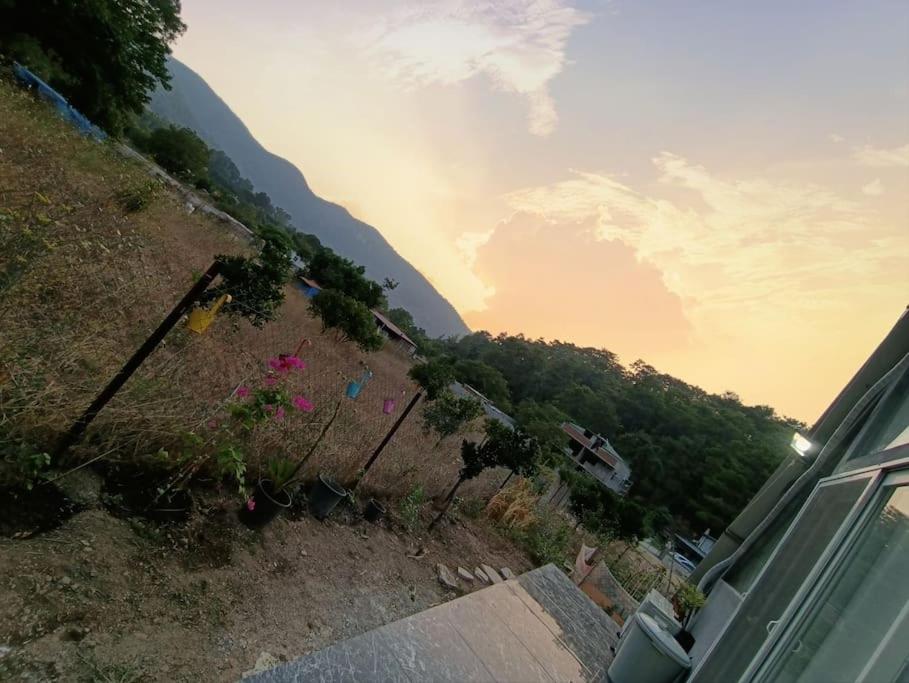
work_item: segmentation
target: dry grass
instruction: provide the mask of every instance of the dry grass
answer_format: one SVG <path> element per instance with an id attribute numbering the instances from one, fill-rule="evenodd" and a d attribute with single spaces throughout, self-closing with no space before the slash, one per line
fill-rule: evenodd
<path id="1" fill-rule="evenodd" d="M 67 127 L 42 104 L 5 83 L 0 83 L 0 443 L 25 443 L 38 450 L 48 450 L 218 253 L 248 253 L 251 247 L 227 226 L 197 212 L 189 214 L 180 193 L 157 184 L 140 210 L 129 211 L 125 197 L 150 187 L 146 168 L 121 156 L 115 147 L 86 140 Z M 407 378 L 410 361 L 389 348 L 367 356 L 350 344 L 338 344 L 310 315 L 303 294 L 291 286 L 277 320 L 259 329 L 222 318 L 204 335 L 195 335 L 179 325 L 96 420 L 82 444 L 71 452 L 76 463 L 104 453 L 119 460 L 151 459 L 179 472 L 210 464 L 212 452 L 227 434 L 245 449 L 253 478 L 269 456 L 296 456 L 308 448 L 339 400 L 343 401 L 338 419 L 304 471 L 310 477 L 322 469 L 347 480 L 355 476 L 396 417 L 415 388 Z M 397 434 L 363 484 L 367 492 L 399 497 L 419 483 L 430 496 L 438 496 L 454 481 L 459 466 L 458 439 L 452 437 L 434 452 L 435 437 L 423 435 L 419 408 Z M 268 357 L 293 352 L 304 338 L 311 342 L 301 353 L 309 368 L 294 380 L 295 389 L 316 403 L 317 411 L 243 433 L 231 426 L 227 408 L 237 385 L 256 386 L 264 377 Z M 347 381 L 362 376 L 365 363 L 375 375 L 355 402 L 342 398 Z M 492 472 L 465 487 L 465 495 L 489 495 L 505 473 Z M 397 410 L 389 416 L 381 412 L 384 399 L 397 398 Z"/>

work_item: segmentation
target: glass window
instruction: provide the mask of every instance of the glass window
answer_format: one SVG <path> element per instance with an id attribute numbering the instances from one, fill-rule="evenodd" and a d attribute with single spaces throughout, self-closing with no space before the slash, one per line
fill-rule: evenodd
<path id="1" fill-rule="evenodd" d="M 782 615 L 863 493 L 871 475 L 823 485 L 819 487 L 766 569 L 749 592 L 732 621 L 715 645 L 711 654 L 692 680 L 705 682 L 736 681 L 743 673 L 768 636 L 769 631 Z"/>
<path id="2" fill-rule="evenodd" d="M 909 681 L 909 486 L 886 488 L 859 540 L 849 552 L 844 565 L 836 568 L 834 577 L 810 600 L 815 607 L 807 609 L 807 615 L 779 647 L 784 654 L 763 679 L 780 683 L 891 683 Z"/>
<path id="3" fill-rule="evenodd" d="M 879 408 L 872 417 L 865 432 L 860 436 L 849 456 L 849 461 L 875 453 L 893 445 L 900 435 L 905 432 L 909 423 L 909 373 L 905 373 L 884 398 Z"/>

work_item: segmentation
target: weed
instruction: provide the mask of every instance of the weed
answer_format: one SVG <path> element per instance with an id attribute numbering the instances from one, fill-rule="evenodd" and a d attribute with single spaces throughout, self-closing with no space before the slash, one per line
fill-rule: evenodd
<path id="1" fill-rule="evenodd" d="M 39 452 L 28 444 L 23 442 L 18 442 L 4 449 L 3 460 L 12 470 L 12 477 L 15 483 L 22 485 L 28 490 L 32 489 L 41 478 L 51 463 L 51 456 L 45 452 Z"/>
<path id="2" fill-rule="evenodd" d="M 147 208 L 153 201 L 157 193 L 158 188 L 157 184 L 153 179 L 148 181 L 131 186 L 118 193 L 117 199 L 124 210 L 128 213 L 134 213 L 139 212 Z"/>
<path id="3" fill-rule="evenodd" d="M 414 532 L 419 524 L 421 508 L 425 502 L 425 495 L 422 486 L 416 485 L 401 501 L 399 507 L 399 511 L 405 526 L 410 533 Z"/>
<path id="4" fill-rule="evenodd" d="M 93 654 L 86 658 L 77 652 L 77 655 L 88 668 L 86 675 L 80 679 L 88 683 L 135 683 L 147 678 L 147 673 L 142 667 L 135 663 L 100 663 Z"/>
<path id="5" fill-rule="evenodd" d="M 471 498 L 459 499 L 458 511 L 462 513 L 467 517 L 471 519 L 477 519 L 481 515 L 485 508 L 486 504 L 482 498 L 473 497 Z"/>
<path id="6" fill-rule="evenodd" d="M 524 529 L 511 529 L 511 536 L 527 550 L 536 563 L 541 565 L 551 563 L 561 566 L 568 558 L 569 547 L 572 539 L 572 531 L 570 525 L 560 516 L 556 514 L 551 514 L 539 517 Z"/>
<path id="7" fill-rule="evenodd" d="M 246 461 L 244 453 L 237 447 L 233 445 L 225 445 L 216 452 L 215 462 L 216 474 L 222 478 L 229 477 L 237 486 L 237 490 L 241 496 L 245 494 L 246 486 L 245 476 L 246 470 Z"/>

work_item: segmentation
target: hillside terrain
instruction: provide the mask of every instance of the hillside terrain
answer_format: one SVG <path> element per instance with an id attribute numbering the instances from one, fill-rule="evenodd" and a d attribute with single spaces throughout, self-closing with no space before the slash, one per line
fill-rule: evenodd
<path id="1" fill-rule="evenodd" d="M 178 125 L 193 129 L 210 147 L 223 151 L 230 157 L 245 177 L 250 179 L 257 189 L 266 192 L 276 205 L 290 213 L 293 224 L 302 231 L 316 235 L 323 243 L 345 257 L 365 266 L 368 277 L 380 282 L 387 276 L 400 283 L 389 295 L 390 305 L 404 308 L 411 312 L 418 324 L 434 336 L 462 335 L 470 331 L 452 306 L 429 282 L 424 276 L 394 250 L 375 228 L 355 218 L 345 209 L 314 194 L 301 171 L 286 160 L 264 149 L 240 119 L 200 76 L 173 57 L 167 63 L 171 76 L 171 90 L 158 89 L 153 95 L 150 107 L 155 114 Z"/>

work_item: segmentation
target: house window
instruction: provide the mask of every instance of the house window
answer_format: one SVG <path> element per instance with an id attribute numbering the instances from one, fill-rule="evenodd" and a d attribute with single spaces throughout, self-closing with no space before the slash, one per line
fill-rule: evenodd
<path id="1" fill-rule="evenodd" d="M 818 588 L 809 596 L 775 646 L 758 677 L 760 681 L 787 683 L 802 681 L 823 681 L 827 683 L 882 683 L 909 681 L 909 529 L 909 472 L 892 474 L 884 483 L 851 544 L 847 543 L 840 562 L 834 564 L 818 582 Z"/>
<path id="2" fill-rule="evenodd" d="M 847 518 L 857 514 L 856 505 L 868 487 L 874 474 L 866 474 L 819 485 L 791 529 L 786 535 L 747 595 L 735 617 L 707 655 L 703 665 L 694 673 L 692 680 L 705 683 L 737 681 L 762 646 L 806 579 L 816 568 L 820 559 L 828 554 L 828 548 Z"/>

